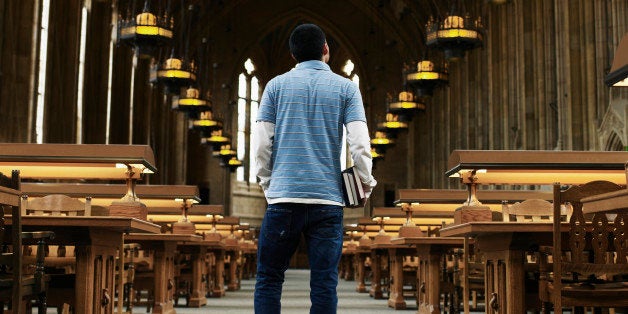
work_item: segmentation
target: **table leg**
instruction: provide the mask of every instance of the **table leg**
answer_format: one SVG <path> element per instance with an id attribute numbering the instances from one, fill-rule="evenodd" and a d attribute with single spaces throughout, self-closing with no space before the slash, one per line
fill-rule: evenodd
<path id="1" fill-rule="evenodd" d="M 229 256 L 229 282 L 227 288 L 228 291 L 234 291 L 238 290 L 239 286 L 237 279 L 237 251 L 230 251 L 226 254 Z"/>
<path id="2" fill-rule="evenodd" d="M 173 293 L 175 289 L 174 284 L 174 254 L 176 247 L 176 243 L 172 242 L 168 242 L 154 250 L 154 303 L 152 313 L 175 314 L 173 302 Z"/>
<path id="3" fill-rule="evenodd" d="M 463 241 L 463 251 L 462 253 L 464 273 L 463 278 L 464 282 L 463 283 L 463 309 L 465 314 L 469 314 L 470 312 L 469 301 L 470 297 L 469 293 L 470 289 L 469 275 L 470 275 L 469 266 L 470 247 L 469 242 L 469 238 L 465 237 Z M 475 298 L 475 293 L 474 296 Z"/>
<path id="4" fill-rule="evenodd" d="M 403 255 L 401 250 L 393 249 L 389 249 L 389 258 L 391 259 L 390 274 L 390 290 L 388 302 L 388 306 L 397 309 L 406 309 L 406 303 L 403 296 Z"/>
<path id="5" fill-rule="evenodd" d="M 205 296 L 205 290 L 202 281 L 203 272 L 204 266 L 205 250 L 201 249 L 200 251 L 196 251 L 191 254 L 192 264 L 192 290 L 189 303 L 189 307 L 200 307 L 207 304 L 207 300 Z"/>
<path id="6" fill-rule="evenodd" d="M 225 295 L 224 282 L 224 251 L 216 251 L 215 254 L 215 274 L 216 278 L 214 280 L 214 285 L 212 293 L 212 297 L 221 297 Z"/>
<path id="7" fill-rule="evenodd" d="M 118 245 L 122 238 L 122 233 L 102 232 L 98 232 L 90 231 L 89 237 L 92 243 L 76 245 L 76 290 L 75 294 L 76 298 L 75 311 L 78 313 L 88 314 L 113 313 L 113 303 L 115 272 L 115 259 Z"/>
<path id="8" fill-rule="evenodd" d="M 381 273 L 382 269 L 381 260 L 381 255 L 377 253 L 374 249 L 371 254 L 372 255 L 371 260 L 372 276 L 371 287 L 369 293 L 369 295 L 375 299 L 382 299 L 383 297 L 382 289 L 381 284 Z"/>
<path id="9" fill-rule="evenodd" d="M 357 268 L 357 282 L 356 291 L 361 293 L 366 292 L 365 281 L 365 258 L 364 254 L 360 253 L 357 253 L 356 256 L 357 261 L 357 265 L 356 270 Z"/>
<path id="10" fill-rule="evenodd" d="M 487 302 L 486 311 L 487 314 L 505 313 L 512 314 L 521 314 L 525 313 L 525 293 L 524 252 L 519 250 L 507 250 L 503 251 L 485 252 L 486 261 L 485 270 L 485 293 Z"/>

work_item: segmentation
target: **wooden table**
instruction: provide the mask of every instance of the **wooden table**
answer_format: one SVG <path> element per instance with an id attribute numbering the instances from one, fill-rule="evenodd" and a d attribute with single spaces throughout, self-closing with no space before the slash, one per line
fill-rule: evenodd
<path id="1" fill-rule="evenodd" d="M 154 285 L 153 289 L 154 300 L 152 310 L 153 314 L 162 313 L 175 314 L 174 303 L 174 294 L 175 290 L 174 283 L 174 261 L 177 243 L 182 242 L 201 242 L 203 237 L 189 234 L 146 234 L 132 233 L 124 237 L 126 243 L 139 243 L 142 250 L 153 250 L 153 263 Z"/>
<path id="2" fill-rule="evenodd" d="M 486 308 L 486 314 L 504 313 L 513 314 L 524 314 L 526 309 L 525 277 L 524 266 L 526 260 L 524 255 L 538 245 L 552 245 L 553 223 L 519 222 L 471 222 L 447 227 L 440 230 L 441 237 L 470 237 L 475 239 L 475 244 L 485 257 L 485 296 L 488 301 L 495 294 L 498 309 L 494 310 L 488 304 Z M 561 227 L 563 233 L 568 232 L 569 224 L 564 222 Z"/>
<path id="3" fill-rule="evenodd" d="M 113 307 L 115 272 L 115 262 L 117 255 L 117 251 L 123 240 L 123 234 L 132 232 L 145 233 L 160 233 L 160 226 L 144 221 L 132 218 L 120 217 L 106 217 L 94 216 L 90 217 L 78 216 L 73 217 L 63 216 L 22 216 L 23 231 L 55 231 L 55 239 L 49 242 L 53 244 L 74 245 L 76 249 L 76 257 L 75 312 L 87 314 L 104 313 L 113 313 Z M 10 230 L 11 216 L 6 216 L 7 230 Z"/>
<path id="4" fill-rule="evenodd" d="M 601 212 L 610 213 L 628 213 L 628 189 L 621 190 L 602 194 L 589 197 L 582 199 L 583 207 L 583 214 L 588 214 Z"/>
<path id="5" fill-rule="evenodd" d="M 420 261 L 417 277 L 417 283 L 424 284 L 425 291 L 424 292 L 417 288 L 418 299 L 417 299 L 418 305 L 424 304 L 427 306 L 433 306 L 433 311 L 430 313 L 441 313 L 440 304 L 440 272 L 442 268 L 441 260 L 448 249 L 457 248 L 462 248 L 464 243 L 464 238 L 460 237 L 450 237 L 446 238 L 440 237 L 415 237 L 409 238 L 403 237 L 401 238 L 394 238 L 390 241 L 394 244 L 415 248 Z"/>
<path id="6" fill-rule="evenodd" d="M 390 266 L 390 273 L 389 277 L 390 287 L 388 302 L 388 306 L 397 309 L 406 309 L 406 303 L 403 294 L 403 256 L 415 255 L 416 249 L 405 245 L 382 243 L 375 243 L 371 245 L 371 250 L 381 250 L 383 249 L 388 251 Z M 375 281 L 375 274 L 373 277 L 373 281 Z"/>

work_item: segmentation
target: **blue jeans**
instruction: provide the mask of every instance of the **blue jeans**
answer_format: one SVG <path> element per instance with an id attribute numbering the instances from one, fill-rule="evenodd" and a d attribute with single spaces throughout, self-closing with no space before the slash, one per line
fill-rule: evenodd
<path id="1" fill-rule="evenodd" d="M 310 299 L 312 304 L 310 314 L 331 314 L 336 313 L 337 302 L 338 266 L 342 251 L 343 233 L 343 210 L 342 206 L 327 205 L 283 203 L 269 205 L 262 223 L 258 242 L 257 265 L 257 277 L 254 296 L 255 314 L 278 314 L 281 310 L 281 295 L 285 272 L 288 268 L 290 259 L 296 250 L 303 233 L 307 244 L 310 269 Z"/>

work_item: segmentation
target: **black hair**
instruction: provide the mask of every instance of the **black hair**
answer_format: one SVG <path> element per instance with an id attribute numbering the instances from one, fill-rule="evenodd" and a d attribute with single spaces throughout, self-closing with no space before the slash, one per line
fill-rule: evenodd
<path id="1" fill-rule="evenodd" d="M 301 24 L 294 29 L 289 38 L 289 45 L 290 51 L 297 61 L 298 62 L 313 60 L 321 60 L 323 55 L 323 47 L 326 41 L 325 35 L 321 28 L 314 24 Z"/>

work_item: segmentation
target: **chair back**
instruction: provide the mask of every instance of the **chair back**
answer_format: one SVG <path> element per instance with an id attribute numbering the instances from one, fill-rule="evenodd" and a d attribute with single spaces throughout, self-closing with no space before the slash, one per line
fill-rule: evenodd
<path id="1" fill-rule="evenodd" d="M 10 268 L 12 272 L 12 293 L 11 302 L 14 313 L 25 313 L 24 305 L 22 301 L 22 287 L 21 283 L 23 272 L 21 254 L 19 254 L 22 243 L 22 228 L 20 212 L 20 186 L 19 171 L 14 170 L 10 178 L 0 172 L 0 205 L 3 209 L 0 212 L 0 238 L 4 235 L 5 224 L 4 213 L 4 208 L 9 207 L 12 216 L 11 235 L 11 244 L 14 252 L 18 252 L 18 254 L 14 253 L 0 253 L 0 265 L 4 268 Z"/>
<path id="2" fill-rule="evenodd" d="M 513 204 L 502 204 L 503 221 L 530 222 L 551 222 L 553 218 L 553 207 L 552 203 L 542 199 L 529 199 L 521 202 L 517 202 Z"/>
<path id="3" fill-rule="evenodd" d="M 606 214 L 602 213 L 595 214 L 592 219 L 583 215 L 582 209 L 583 205 L 581 200 L 586 197 L 619 190 L 624 188 L 609 181 L 594 181 L 578 186 L 572 186 L 563 191 L 559 183 L 555 183 L 553 187 L 554 200 L 553 247 L 554 305 L 558 310 L 564 302 L 561 295 L 562 285 L 561 279 L 564 274 L 569 273 L 573 282 L 585 280 L 590 276 L 607 276 L 611 279 L 614 274 L 626 272 L 627 268 L 626 243 L 627 224 L 626 214 L 619 214 L 613 223 L 609 224 Z M 573 212 L 569 221 L 569 237 L 568 241 L 561 240 L 561 205 L 571 206 Z M 569 249 L 569 255 L 563 254 L 563 249 Z M 568 243 L 568 248 L 561 248 L 563 243 Z"/>
<path id="4" fill-rule="evenodd" d="M 28 199 L 28 196 L 23 196 L 24 200 L 22 214 L 25 215 L 40 215 L 63 216 L 91 216 L 91 197 L 86 197 L 86 202 L 60 194 L 53 194 L 38 198 Z"/>

